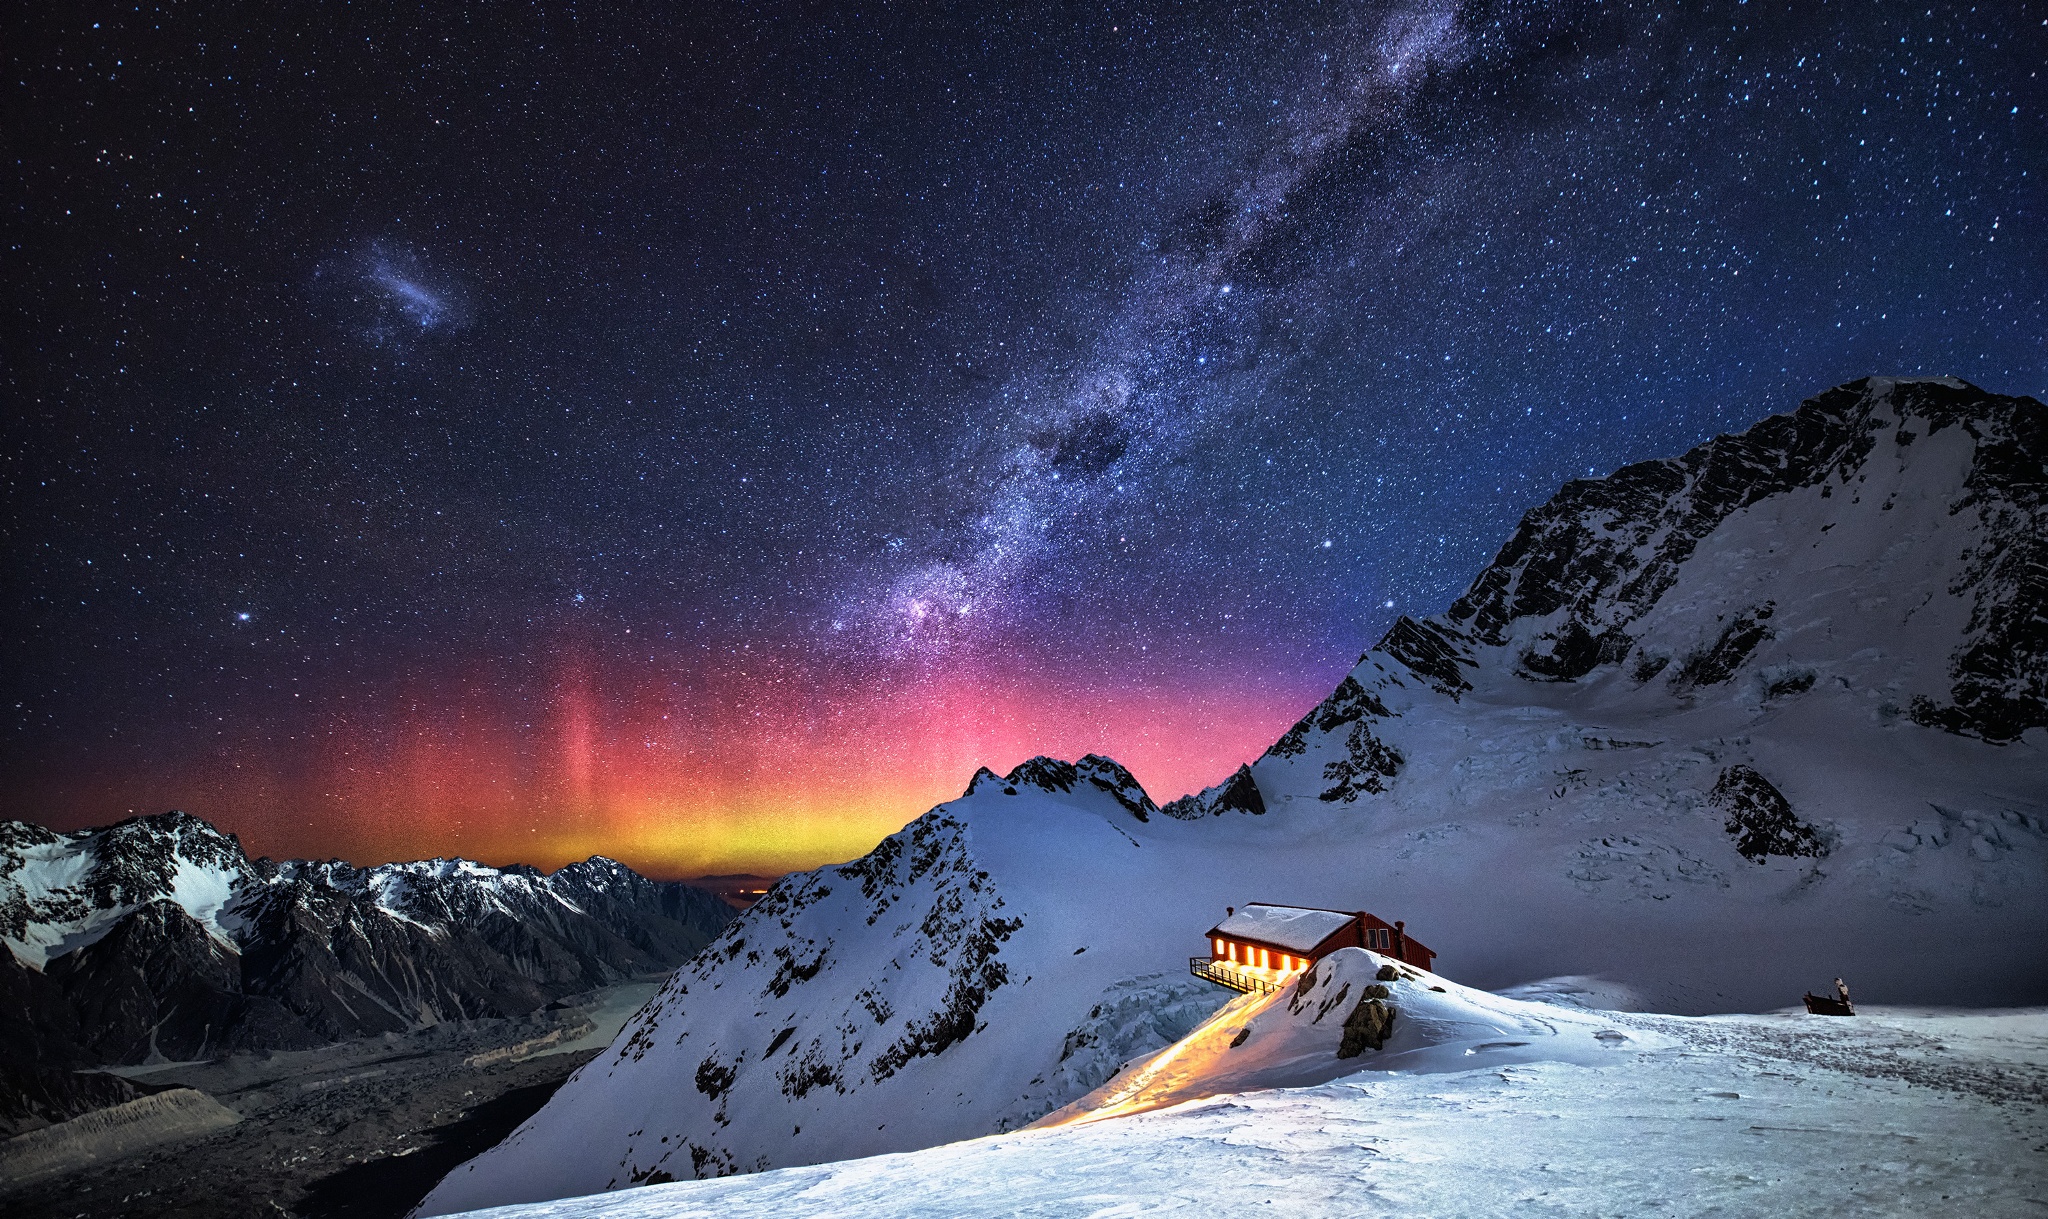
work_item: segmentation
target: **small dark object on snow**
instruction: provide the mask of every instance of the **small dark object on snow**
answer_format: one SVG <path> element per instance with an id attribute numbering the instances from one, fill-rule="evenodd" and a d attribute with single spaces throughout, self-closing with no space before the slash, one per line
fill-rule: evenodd
<path id="1" fill-rule="evenodd" d="M 1230 1048 L 1236 1048 L 1244 1043 L 1248 1038 L 1251 1031 L 1250 1025 L 1241 1028 L 1230 1043 Z"/>
<path id="2" fill-rule="evenodd" d="M 1377 981 L 1395 981 L 1399 975 L 1395 967 L 1390 964 L 1381 966 L 1376 975 Z"/>
<path id="3" fill-rule="evenodd" d="M 1809 992 L 1802 997 L 1808 1014 L 1838 1016 L 1853 1016 L 1855 1013 L 1848 989 L 1843 979 L 1837 978 L 1835 982 L 1836 997 L 1817 996 Z"/>

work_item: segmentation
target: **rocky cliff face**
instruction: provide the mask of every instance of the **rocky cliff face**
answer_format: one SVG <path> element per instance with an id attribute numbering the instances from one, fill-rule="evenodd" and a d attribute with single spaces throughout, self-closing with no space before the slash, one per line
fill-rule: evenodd
<path id="1" fill-rule="evenodd" d="M 1879 714 L 1994 743 L 2013 743 L 2048 720 L 2048 413 L 2036 400 L 1995 395 L 1956 380 L 1870 378 L 1832 389 L 1739 435 L 1719 436 L 1679 458 L 1629 465 L 1606 479 L 1574 481 L 1526 517 L 1496 558 L 1442 615 L 1398 621 L 1328 698 L 1279 740 L 1252 771 L 1169 810 L 1182 817 L 1246 808 L 1269 787 L 1301 787 L 1300 758 L 1314 747 L 1325 800 L 1348 801 L 1386 791 L 1405 761 L 1390 724 L 1413 688 L 1457 703 L 1487 676 L 1511 678 L 1503 693 L 1537 683 L 1571 684 L 1601 701 L 1672 710 L 1714 700 L 1792 700 L 1828 673 L 1880 699 Z"/>
<path id="2" fill-rule="evenodd" d="M 1774 1010 L 1842 974 L 1865 1002 L 1987 1004 L 2048 1002 L 2048 974 L 2030 933 L 2048 921 L 2048 643 L 2042 630 L 2044 406 L 1953 382 L 1869 379 L 1675 458 L 1569 486 L 1526 518 L 1499 556 L 1443 615 L 1399 622 L 1272 748 L 1207 791 L 1157 807 L 1114 762 L 1034 759 L 1002 778 L 986 773 L 857 862 L 787 880 L 700 957 L 512 1139 L 449 1176 L 427 1201 L 427 1214 L 923 1147 L 1019 1126 L 1069 1102 L 1106 1075 L 1073 1063 L 1138 980 L 1180 974 L 1226 906 L 1258 901 L 1374 911 L 1436 948 L 1438 973 L 1489 990 L 1564 975 L 1658 1011 Z M 1164 1044 L 1134 1027 L 1117 1052 L 1134 1055 Z"/>
<path id="3" fill-rule="evenodd" d="M 446 1020 L 524 1014 L 562 996 L 679 965 L 720 932 L 733 912 L 715 897 L 685 885 L 652 881 L 611 860 L 594 858 L 546 876 L 530 868 L 495 869 L 459 859 L 358 868 L 339 862 L 248 860 L 236 839 L 189 815 L 174 812 L 67 835 L 24 822 L 0 822 L 0 935 L 10 951 L 0 960 L 0 1064 L 25 1089 L 54 1087 L 35 1073 L 51 1068 L 205 1058 L 242 1050 L 301 1048 Z"/>
<path id="4" fill-rule="evenodd" d="M 1735 514 L 1769 499 L 1810 491 L 1819 501 L 1806 542 L 1817 550 L 1866 495 L 1879 496 L 1889 533 L 1962 535 L 1967 539 L 1940 592 L 1965 602 L 1969 618 L 1946 658 L 1944 680 L 1913 700 L 1920 722 L 2005 742 L 2048 720 L 2048 487 L 2048 422 L 2038 402 L 1995 395 L 1946 379 L 1901 382 L 1875 378 L 1835 388 L 1738 436 L 1721 436 L 1678 459 L 1640 463 L 1599 481 L 1574 482 L 1526 519 L 1495 561 L 1428 631 L 1398 628 L 1380 647 L 1420 672 L 1432 663 L 1411 641 L 1426 633 L 1442 641 L 1446 658 L 1471 663 L 1471 648 L 1517 644 L 1514 671 L 1539 680 L 1574 681 L 1631 658 L 1646 679 L 1672 659 L 1645 642 L 1651 618 L 1701 544 Z M 1702 639 L 1671 678 L 1674 687 L 1693 688 L 1727 682 L 1758 645 L 1784 628 L 1769 624 L 1776 605 L 1768 600 L 1736 612 L 1711 642 Z M 1954 520 L 1927 520 L 1930 510 Z"/>

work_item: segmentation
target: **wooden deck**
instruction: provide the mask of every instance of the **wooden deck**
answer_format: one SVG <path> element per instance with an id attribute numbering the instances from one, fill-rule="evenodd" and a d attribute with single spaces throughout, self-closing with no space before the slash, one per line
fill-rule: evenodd
<path id="1" fill-rule="evenodd" d="M 1288 980 L 1271 980 L 1251 973 L 1241 972 L 1226 961 L 1217 961 L 1207 957 L 1190 957 L 1189 962 L 1192 975 L 1242 993 L 1274 993 L 1288 984 Z"/>

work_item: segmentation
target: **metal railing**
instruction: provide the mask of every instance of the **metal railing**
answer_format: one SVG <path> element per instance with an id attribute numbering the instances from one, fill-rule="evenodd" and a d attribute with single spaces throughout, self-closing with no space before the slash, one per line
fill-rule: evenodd
<path id="1" fill-rule="evenodd" d="M 1189 957 L 1191 975 L 1243 993 L 1273 993 L 1282 989 L 1292 980 L 1274 981 L 1239 972 L 1231 967 L 1230 963 L 1206 957 Z"/>

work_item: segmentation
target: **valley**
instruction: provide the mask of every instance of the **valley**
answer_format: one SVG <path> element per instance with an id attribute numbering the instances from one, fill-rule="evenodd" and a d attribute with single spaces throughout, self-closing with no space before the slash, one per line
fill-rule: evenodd
<path id="1" fill-rule="evenodd" d="M 572 997 L 526 1017 L 458 1022 L 307 1050 L 234 1055 L 219 1061 L 126 1069 L 123 1074 L 145 1088 L 196 1088 L 234 1111 L 243 1120 L 217 1133 L 163 1144 L 110 1163 L 79 1163 L 74 1169 L 0 1186 L 0 1208 L 23 1219 L 64 1219 L 80 1213 L 124 1219 L 246 1219 L 283 1214 L 391 1219 L 404 1215 L 446 1171 L 504 1137 L 610 1040 L 632 1012 L 659 988 L 655 981 L 636 981 Z"/>

